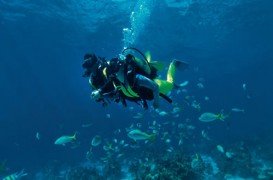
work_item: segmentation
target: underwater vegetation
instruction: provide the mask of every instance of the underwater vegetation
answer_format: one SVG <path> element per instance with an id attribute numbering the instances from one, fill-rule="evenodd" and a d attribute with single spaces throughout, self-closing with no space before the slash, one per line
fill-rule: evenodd
<path id="1" fill-rule="evenodd" d="M 122 172 L 121 165 L 117 160 L 111 159 L 105 164 L 103 171 L 103 177 L 109 179 L 120 179 L 122 176 Z"/>
<path id="2" fill-rule="evenodd" d="M 77 167 L 70 169 L 66 175 L 65 174 L 65 179 L 68 180 L 78 180 L 76 179 L 81 180 L 100 180 L 105 179 L 101 176 L 100 176 L 97 170 L 93 168 L 81 167 Z"/>

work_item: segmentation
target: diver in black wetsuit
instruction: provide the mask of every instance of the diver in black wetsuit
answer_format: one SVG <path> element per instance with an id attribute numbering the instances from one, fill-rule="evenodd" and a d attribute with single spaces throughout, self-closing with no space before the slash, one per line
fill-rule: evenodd
<path id="1" fill-rule="evenodd" d="M 133 79 L 135 71 L 136 73 L 135 65 L 131 62 L 127 61 L 123 61 L 117 58 L 114 58 L 107 62 L 106 59 L 98 57 L 94 54 L 86 54 L 84 57 L 84 61 L 82 66 L 85 70 L 83 77 L 89 77 L 89 82 L 93 90 L 90 96 L 98 102 L 102 102 L 104 106 L 111 102 L 111 101 L 120 102 L 125 106 L 127 106 L 126 100 L 132 101 L 137 103 L 141 102 L 143 107 L 147 110 L 148 106 L 146 100 L 146 99 L 151 100 L 153 99 L 152 92 L 147 89 L 143 88 L 138 89 L 142 92 L 140 97 L 129 97 L 123 94 L 115 85 L 119 86 L 120 82 L 116 74 L 120 69 L 122 67 L 126 67 L 126 77 L 130 83 L 130 84 L 134 84 Z M 132 58 L 129 55 L 128 58 Z"/>
<path id="2" fill-rule="evenodd" d="M 85 69 L 84 77 L 90 77 L 89 82 L 93 89 L 91 95 L 96 101 L 101 102 L 105 105 L 112 101 L 118 102 L 122 102 L 123 105 L 126 106 L 126 100 L 133 101 L 137 103 L 142 102 L 142 104 L 145 109 L 148 108 L 146 100 L 153 100 L 153 105 L 155 109 L 159 107 L 159 96 L 163 97 L 166 100 L 171 103 L 171 100 L 165 95 L 173 89 L 173 88 L 177 87 L 174 82 L 174 75 L 177 67 L 181 66 L 182 63 L 183 67 L 189 66 L 185 63 L 180 61 L 174 60 L 171 63 L 167 75 L 167 80 L 157 79 L 157 70 L 156 66 L 153 62 L 149 62 L 146 58 L 141 52 L 134 48 L 130 48 L 140 53 L 145 59 L 144 63 L 130 54 L 128 54 L 122 59 L 118 58 L 114 58 L 109 61 L 107 61 L 103 58 L 98 57 L 93 54 L 86 54 L 84 58 L 83 68 Z"/>

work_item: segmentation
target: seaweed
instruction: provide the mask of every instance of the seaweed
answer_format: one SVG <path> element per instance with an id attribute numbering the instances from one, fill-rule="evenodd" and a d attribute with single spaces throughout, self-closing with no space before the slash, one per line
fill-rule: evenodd
<path id="1" fill-rule="evenodd" d="M 99 175 L 98 171 L 94 168 L 80 167 L 81 166 L 70 169 L 66 175 L 66 180 L 102 180 L 103 178 L 103 177 Z"/>

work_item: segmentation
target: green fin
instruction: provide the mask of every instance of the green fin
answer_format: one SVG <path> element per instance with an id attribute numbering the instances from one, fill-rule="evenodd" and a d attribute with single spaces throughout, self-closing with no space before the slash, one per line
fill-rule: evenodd
<path id="1" fill-rule="evenodd" d="M 161 62 L 156 61 L 152 61 L 151 55 L 150 51 L 147 51 L 145 54 L 145 56 L 150 65 L 151 66 L 155 68 L 159 71 L 163 70 L 164 68 L 164 64 Z"/>
<path id="2" fill-rule="evenodd" d="M 154 142 L 156 138 L 156 134 L 151 134 L 149 137 L 149 141 L 153 142 L 153 140 Z"/>
<path id="3" fill-rule="evenodd" d="M 73 140 L 77 140 L 76 139 L 77 132 L 76 131 L 72 137 Z"/>
<path id="4" fill-rule="evenodd" d="M 217 119 L 222 121 L 226 121 L 224 120 L 229 116 L 222 113 L 218 113 L 220 114 L 217 114 Z"/>
<path id="5" fill-rule="evenodd" d="M 167 94 L 171 91 L 172 91 L 174 87 L 174 83 L 169 82 L 165 80 L 158 79 L 154 79 L 154 83 L 155 81 L 156 83 L 159 87 L 159 92 L 166 95 Z"/>

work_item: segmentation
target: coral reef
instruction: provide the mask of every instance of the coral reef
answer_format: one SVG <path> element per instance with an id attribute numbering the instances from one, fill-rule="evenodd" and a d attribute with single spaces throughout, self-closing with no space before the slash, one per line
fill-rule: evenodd
<path id="1" fill-rule="evenodd" d="M 129 171 L 134 175 L 136 179 L 144 179 L 148 180 L 157 179 L 195 179 L 198 175 L 198 174 L 191 166 L 191 158 L 189 157 L 184 156 L 181 154 L 176 154 L 173 156 L 160 156 L 152 161 L 146 162 L 148 163 L 135 162 L 130 165 Z M 199 171 L 203 171 L 200 168 Z"/>
<path id="2" fill-rule="evenodd" d="M 105 166 L 104 167 L 103 173 L 103 177 L 109 179 L 120 179 L 122 174 L 121 169 L 121 165 L 118 163 L 119 162 L 113 159 L 109 159 Z"/>
<path id="3" fill-rule="evenodd" d="M 103 177 L 99 175 L 98 171 L 96 169 L 92 168 L 80 167 L 81 166 L 70 169 L 66 175 L 66 180 L 100 180 L 104 179 Z"/>

